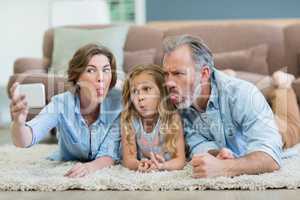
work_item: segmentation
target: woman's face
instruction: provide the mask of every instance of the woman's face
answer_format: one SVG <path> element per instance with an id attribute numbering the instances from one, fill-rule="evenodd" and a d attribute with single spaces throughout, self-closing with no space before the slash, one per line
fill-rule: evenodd
<path id="1" fill-rule="evenodd" d="M 155 81 L 152 76 L 146 73 L 142 73 L 134 77 L 134 78 L 131 83 L 131 89 L 130 87 L 131 100 L 139 114 L 140 115 L 145 118 L 150 117 L 158 113 L 157 112 L 158 106 L 160 102 L 160 92 L 158 87 L 156 86 Z"/>
<path id="2" fill-rule="evenodd" d="M 112 77 L 112 75 L 111 66 L 108 58 L 104 55 L 98 54 L 100 55 L 94 55 L 90 60 L 84 71 L 80 76 L 78 80 L 78 83 L 80 87 L 80 95 L 83 95 L 88 98 L 93 102 L 96 102 L 101 103 L 107 94 L 107 93 L 109 89 Z"/>

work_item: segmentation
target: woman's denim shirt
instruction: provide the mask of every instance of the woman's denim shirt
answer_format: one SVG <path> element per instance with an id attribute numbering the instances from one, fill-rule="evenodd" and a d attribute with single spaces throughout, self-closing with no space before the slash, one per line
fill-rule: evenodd
<path id="1" fill-rule="evenodd" d="M 115 160 L 119 160 L 120 130 L 121 92 L 115 89 L 111 89 L 103 101 L 100 106 L 99 115 L 98 119 L 88 127 L 80 112 L 80 98 L 76 93 L 66 92 L 52 97 L 51 102 L 32 120 L 26 123 L 32 130 L 33 135 L 32 142 L 30 146 L 39 142 L 52 128 L 56 127 L 58 131 L 58 140 L 59 150 L 49 158 L 53 160 L 69 160 L 90 161 L 104 156 L 108 156 Z"/>

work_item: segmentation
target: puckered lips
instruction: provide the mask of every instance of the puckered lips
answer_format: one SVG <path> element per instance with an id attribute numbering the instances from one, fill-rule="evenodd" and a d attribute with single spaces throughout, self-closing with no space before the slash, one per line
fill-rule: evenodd
<path id="1" fill-rule="evenodd" d="M 104 95 L 104 87 L 98 87 L 96 90 L 97 96 L 99 97 Z"/>
<path id="2" fill-rule="evenodd" d="M 139 104 L 138 106 L 138 110 L 141 112 L 146 112 L 147 110 L 146 106 L 142 104 Z"/>

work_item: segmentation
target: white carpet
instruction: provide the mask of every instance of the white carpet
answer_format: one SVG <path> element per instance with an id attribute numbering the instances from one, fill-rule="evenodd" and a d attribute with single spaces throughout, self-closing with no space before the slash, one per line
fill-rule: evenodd
<path id="1" fill-rule="evenodd" d="M 116 166 L 107 169 L 101 170 L 96 173 L 84 178 L 78 178 L 74 179 L 63 177 L 63 174 L 75 163 L 67 162 L 54 162 L 43 159 L 57 148 L 55 145 L 37 145 L 29 149 L 24 149 L 16 148 L 10 145 L 0 146 L 0 191 L 61 191 L 74 189 L 87 190 L 151 190 L 155 191 L 160 190 L 202 190 L 211 189 L 215 190 L 230 189 L 253 190 L 261 190 L 279 188 L 284 188 L 293 189 L 300 188 L 300 145 L 297 146 L 298 155 L 283 161 L 283 166 L 281 170 L 273 173 L 258 175 L 245 175 L 233 178 L 222 177 L 207 179 L 191 179 L 191 167 L 187 166 L 184 170 L 173 172 L 157 172 L 145 174 L 130 171 L 120 166 Z"/>

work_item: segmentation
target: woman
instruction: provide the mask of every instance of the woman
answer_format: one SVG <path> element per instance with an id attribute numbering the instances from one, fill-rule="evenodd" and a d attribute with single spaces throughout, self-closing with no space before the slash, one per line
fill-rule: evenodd
<path id="1" fill-rule="evenodd" d="M 119 126 L 120 102 L 121 96 L 119 92 L 113 88 L 116 82 L 116 62 L 112 53 L 105 47 L 94 44 L 88 44 L 77 51 L 69 62 L 68 75 L 68 79 L 73 85 L 73 91 L 68 91 L 52 97 L 51 101 L 39 114 L 29 122 L 25 122 L 28 112 L 28 108 L 25 96 L 18 95 L 15 90 L 18 84 L 17 82 L 11 87 L 12 101 L 10 107 L 13 120 L 11 131 L 14 144 L 19 147 L 29 147 L 35 144 L 43 138 L 52 128 L 56 127 L 59 133 L 58 136 L 59 151 L 49 158 L 56 160 L 75 160 L 80 161 L 64 175 L 70 177 L 81 177 L 100 169 L 113 165 L 115 161 L 119 159 L 120 130 Z"/>

